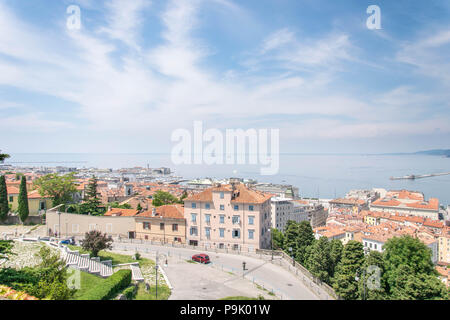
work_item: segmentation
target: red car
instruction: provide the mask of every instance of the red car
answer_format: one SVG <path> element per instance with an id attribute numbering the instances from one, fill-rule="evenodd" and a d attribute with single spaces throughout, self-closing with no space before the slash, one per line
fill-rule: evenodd
<path id="1" fill-rule="evenodd" d="M 192 260 L 198 262 L 206 264 L 211 262 L 210 261 L 210 260 L 208 255 L 204 254 L 199 254 L 192 256 Z"/>

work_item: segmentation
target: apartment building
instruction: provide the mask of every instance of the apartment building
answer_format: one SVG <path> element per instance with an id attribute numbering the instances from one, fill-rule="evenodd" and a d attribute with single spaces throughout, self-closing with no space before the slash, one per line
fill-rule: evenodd
<path id="1" fill-rule="evenodd" d="M 439 262 L 447 265 L 450 264 L 450 227 L 446 227 L 446 230 L 444 230 L 443 234 L 438 237 L 438 260 Z"/>
<path id="2" fill-rule="evenodd" d="M 182 205 L 164 205 L 139 214 L 135 217 L 136 225 L 136 238 L 138 239 L 158 241 L 165 243 L 186 243 L 186 221 L 185 219 Z"/>
<path id="3" fill-rule="evenodd" d="M 428 218 L 435 220 L 439 220 L 439 200 L 435 198 L 430 198 L 427 202 L 425 199 L 423 194 L 419 192 L 415 192 L 404 190 L 392 191 L 387 192 L 386 196 L 375 201 L 370 204 L 370 210 L 373 211 L 395 213 L 406 215 L 413 215 Z"/>
<path id="4" fill-rule="evenodd" d="M 287 223 L 290 220 L 294 220 L 293 211 L 294 207 L 294 203 L 292 202 L 290 198 L 278 197 L 272 197 L 271 202 L 271 223 L 272 227 L 281 231 L 284 231 Z"/>
<path id="5" fill-rule="evenodd" d="M 270 229 L 271 225 L 271 195 L 257 191 L 239 182 L 233 182 L 227 185 L 217 185 L 201 192 L 190 196 L 184 200 L 184 215 L 187 225 L 187 244 L 211 247 L 250 251 L 262 248 L 269 248 L 271 243 Z"/>

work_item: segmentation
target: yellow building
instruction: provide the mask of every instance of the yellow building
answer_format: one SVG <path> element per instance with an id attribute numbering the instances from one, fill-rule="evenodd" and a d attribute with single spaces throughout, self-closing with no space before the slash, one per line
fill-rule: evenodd
<path id="1" fill-rule="evenodd" d="M 450 232 L 448 226 L 446 231 L 445 229 L 443 233 L 439 238 L 438 241 L 438 261 L 446 264 L 450 264 Z"/>
<path id="2" fill-rule="evenodd" d="M 136 226 L 136 239 L 159 241 L 166 243 L 186 243 L 186 223 L 183 212 L 183 205 L 166 205 L 160 207 L 154 208 L 150 211 L 147 211 L 135 216 Z"/>
<path id="3" fill-rule="evenodd" d="M 35 190 L 28 192 L 28 197 L 29 215 L 39 215 L 40 212 L 44 212 L 48 209 L 52 207 L 52 200 L 48 197 L 42 197 L 37 190 Z M 7 186 L 8 196 L 8 202 L 11 206 L 11 211 L 15 213 L 18 209 L 19 188 L 14 186 Z"/>

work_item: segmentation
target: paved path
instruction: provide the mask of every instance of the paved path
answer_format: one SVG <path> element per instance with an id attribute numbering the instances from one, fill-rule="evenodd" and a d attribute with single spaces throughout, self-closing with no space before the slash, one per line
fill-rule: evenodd
<path id="1" fill-rule="evenodd" d="M 315 300 L 319 298 L 297 277 L 284 269 L 280 266 L 270 262 L 270 256 L 266 257 L 267 260 L 261 259 L 254 257 L 221 253 L 215 253 L 207 252 L 213 264 L 206 266 L 200 266 L 195 264 L 191 264 L 186 262 L 192 255 L 201 252 L 185 248 L 177 248 L 146 244 L 117 243 L 112 244 L 116 250 L 138 251 L 142 254 L 149 254 L 154 256 L 156 251 L 160 254 L 164 254 L 168 256 L 168 263 L 167 272 L 169 279 L 174 287 L 178 286 L 182 292 L 188 290 L 195 291 L 199 290 L 199 282 L 205 284 L 207 289 L 200 289 L 207 292 L 211 286 L 218 284 L 214 290 L 218 290 L 222 294 L 223 287 L 236 288 L 233 282 L 237 278 L 245 277 L 249 283 L 255 282 L 274 292 L 280 299 L 303 300 Z M 219 277 L 218 274 L 227 274 L 231 276 L 229 272 L 233 273 L 232 278 L 227 278 Z M 243 274 L 243 262 L 246 262 L 246 270 Z M 175 288 L 174 295 L 176 298 L 178 294 Z M 205 272 L 199 272 L 203 268 Z M 179 294 L 186 299 L 182 293 Z"/>

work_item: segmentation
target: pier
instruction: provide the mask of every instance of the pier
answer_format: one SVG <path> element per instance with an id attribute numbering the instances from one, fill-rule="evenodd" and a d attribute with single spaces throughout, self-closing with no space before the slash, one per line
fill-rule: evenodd
<path id="1" fill-rule="evenodd" d="M 423 175 L 409 175 L 401 177 L 390 177 L 390 180 L 412 180 L 426 178 L 433 177 L 437 176 L 450 175 L 450 172 L 446 172 L 444 173 L 427 174 Z"/>

